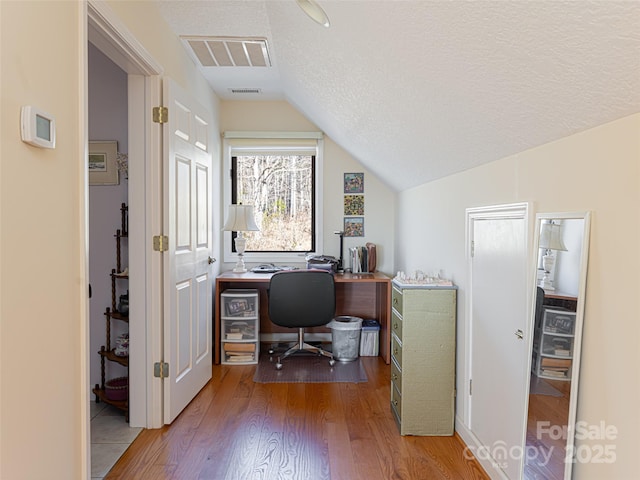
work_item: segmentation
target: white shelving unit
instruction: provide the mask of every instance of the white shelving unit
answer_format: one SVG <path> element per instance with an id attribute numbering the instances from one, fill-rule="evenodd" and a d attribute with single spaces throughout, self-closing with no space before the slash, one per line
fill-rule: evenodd
<path id="1" fill-rule="evenodd" d="M 566 310 L 556 307 L 545 307 L 541 324 L 536 327 L 534 342 L 532 370 L 538 377 L 556 380 L 570 381 L 572 365 L 575 328 L 576 312 Z"/>
<path id="2" fill-rule="evenodd" d="M 221 295 L 221 364 L 257 364 L 259 355 L 259 297 L 258 290 L 252 289 L 227 289 Z"/>

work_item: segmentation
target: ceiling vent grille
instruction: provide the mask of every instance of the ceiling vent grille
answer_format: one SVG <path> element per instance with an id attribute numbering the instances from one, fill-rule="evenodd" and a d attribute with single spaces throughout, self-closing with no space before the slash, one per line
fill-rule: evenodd
<path id="1" fill-rule="evenodd" d="M 204 67 L 271 67 L 267 42 L 265 38 L 234 38 L 191 36 L 182 36 L 180 37 L 199 64 Z"/>
<path id="2" fill-rule="evenodd" d="M 259 94 L 261 93 L 261 89 L 257 88 L 229 88 L 228 90 L 233 94 Z"/>

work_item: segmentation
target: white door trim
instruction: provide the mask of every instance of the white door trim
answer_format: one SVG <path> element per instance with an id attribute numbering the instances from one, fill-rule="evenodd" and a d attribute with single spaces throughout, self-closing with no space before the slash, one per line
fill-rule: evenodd
<path id="1" fill-rule="evenodd" d="M 524 217 L 530 223 L 531 204 L 527 202 L 518 203 L 468 208 L 466 210 L 465 239 L 465 255 L 467 266 L 467 284 L 470 285 L 472 276 L 471 265 L 471 251 L 472 225 L 475 220 L 482 219 Z M 469 395 L 470 365 L 471 358 L 468 354 L 463 369 L 463 402 L 464 406 L 463 413 L 463 422 L 467 427 L 470 423 L 470 403 L 468 400 Z M 470 295 L 466 295 L 465 306 L 465 344 L 465 352 L 471 352 L 471 314 L 472 308 Z M 527 245 L 530 245 L 530 228 L 528 228 L 526 233 L 527 237 Z"/>
<path id="2" fill-rule="evenodd" d="M 128 74 L 129 148 L 129 224 L 145 227 L 130 229 L 131 235 L 129 239 L 130 277 L 129 288 L 133 298 L 145 300 L 131 302 L 130 313 L 137 321 L 130 324 L 130 425 L 149 428 L 158 428 L 162 426 L 162 380 L 153 378 L 152 369 L 147 367 L 159 359 L 162 346 L 162 284 L 161 280 L 162 266 L 160 255 L 151 251 L 153 232 L 159 232 L 162 220 L 160 212 L 161 183 L 157 166 L 161 150 L 161 134 L 159 128 L 154 128 L 150 117 L 151 107 L 159 104 L 161 100 L 161 89 L 160 76 L 164 71 L 104 1 L 88 0 L 87 8 L 88 39 L 116 64 Z"/>
<path id="3" fill-rule="evenodd" d="M 507 479 L 505 472 L 490 458 L 485 454 L 490 447 L 482 444 L 471 427 L 471 404 L 469 391 L 473 357 L 471 354 L 473 341 L 472 320 L 472 301 L 473 295 L 471 291 L 466 295 L 465 306 L 465 344 L 466 360 L 463 366 L 463 418 L 456 421 L 456 429 L 467 445 L 470 452 L 474 453 L 485 470 L 490 474 L 491 478 Z M 532 204 L 528 202 L 518 203 L 472 208 L 466 209 L 465 242 L 465 247 L 467 263 L 467 285 L 472 286 L 472 245 L 474 222 L 478 220 L 503 219 L 525 219 L 525 238 L 527 263 L 531 255 Z M 525 277 L 527 297 L 525 311 L 530 311 L 531 299 L 528 294 L 532 289 L 528 287 L 530 274 Z M 524 339 L 530 339 L 529 322 L 524 323 Z M 526 428 L 526 418 L 522 418 L 521 428 Z M 531 267 L 527 264 L 527 272 Z M 485 451 L 484 455 L 477 454 Z"/>

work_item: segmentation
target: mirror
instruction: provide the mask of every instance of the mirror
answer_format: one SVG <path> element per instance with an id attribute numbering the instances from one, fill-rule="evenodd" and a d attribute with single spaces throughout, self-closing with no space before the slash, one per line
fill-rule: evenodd
<path id="1" fill-rule="evenodd" d="M 522 478 L 527 480 L 540 479 L 570 479 L 573 462 L 564 460 L 573 458 L 575 422 L 580 364 L 580 357 L 589 241 L 590 213 L 577 213 L 536 214 L 534 252 L 536 269 L 532 301 L 531 336 L 531 362 L 523 469 Z"/>

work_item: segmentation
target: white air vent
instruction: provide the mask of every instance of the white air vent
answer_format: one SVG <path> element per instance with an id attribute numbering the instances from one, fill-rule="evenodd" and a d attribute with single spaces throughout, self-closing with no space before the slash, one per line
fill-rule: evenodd
<path id="1" fill-rule="evenodd" d="M 266 39 L 262 38 L 241 38 L 190 36 L 182 36 L 180 37 L 199 64 L 204 67 L 240 67 L 244 66 L 259 67 L 271 67 Z"/>
<path id="2" fill-rule="evenodd" d="M 229 88 L 228 90 L 233 94 L 259 94 L 261 93 L 261 89 L 257 88 Z"/>

